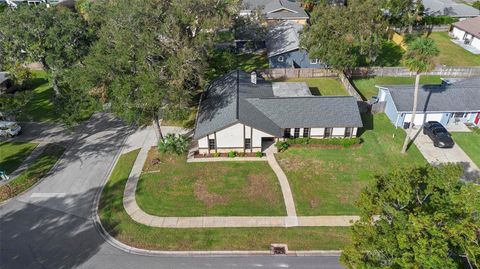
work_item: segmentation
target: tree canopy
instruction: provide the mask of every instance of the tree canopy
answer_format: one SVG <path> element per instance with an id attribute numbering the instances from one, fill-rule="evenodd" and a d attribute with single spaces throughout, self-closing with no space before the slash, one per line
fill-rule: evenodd
<path id="1" fill-rule="evenodd" d="M 101 3 L 107 6 L 97 36 L 97 40 L 93 46 L 89 55 L 82 61 L 83 65 L 74 72 L 82 83 L 71 82 L 69 87 L 80 88 L 84 94 L 101 96 L 103 100 L 111 105 L 111 110 L 128 122 L 143 124 L 164 115 L 174 118 L 184 117 L 191 99 L 204 83 L 204 74 L 207 63 L 207 54 L 212 44 L 215 30 L 230 22 L 231 16 L 235 12 L 236 0 L 227 1 L 205 0 L 173 1 L 156 0 L 152 1 L 134 0 L 105 1 Z"/>
<path id="2" fill-rule="evenodd" d="M 459 179 L 463 172 L 460 166 L 448 165 L 443 167 L 434 167 L 430 166 L 407 169 L 397 169 L 386 175 L 380 176 L 362 192 L 358 204 L 361 214 L 361 219 L 353 225 L 352 230 L 353 239 L 351 244 L 345 248 L 340 261 L 349 268 L 478 268 L 480 261 L 480 190 L 478 186 L 460 181 Z"/>
<path id="3" fill-rule="evenodd" d="M 421 73 L 433 70 L 435 66 L 434 57 L 438 55 L 439 51 L 434 40 L 430 38 L 422 37 L 415 39 L 411 42 L 409 42 L 407 51 L 404 56 L 404 64 L 409 70 L 417 73 Z"/>
<path id="4" fill-rule="evenodd" d="M 311 25 L 307 26 L 301 37 L 301 45 L 306 48 L 311 58 L 318 58 L 332 67 L 343 70 L 357 65 L 364 56 L 370 61 L 374 61 L 380 51 L 382 42 L 385 40 L 387 27 L 385 18 L 381 9 L 378 8 L 382 1 L 378 0 L 365 1 L 359 0 L 350 0 L 346 6 L 342 5 L 333 5 L 323 2 L 316 5 L 311 15 Z"/>
<path id="5" fill-rule="evenodd" d="M 88 47 L 90 43 L 90 36 L 85 21 L 76 13 L 67 8 L 59 6 L 53 8 L 49 8 L 45 5 L 20 5 L 14 9 L 8 9 L 0 14 L 0 45 L 5 58 L 4 66 L 10 67 L 19 63 L 25 64 L 33 62 L 40 62 L 48 73 L 49 72 L 53 79 L 54 90 L 59 94 L 58 83 L 58 78 L 63 71 L 77 63 L 88 51 Z"/>

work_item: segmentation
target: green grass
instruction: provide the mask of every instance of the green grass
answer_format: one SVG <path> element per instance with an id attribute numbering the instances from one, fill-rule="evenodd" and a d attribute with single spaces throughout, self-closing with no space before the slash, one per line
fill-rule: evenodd
<path id="1" fill-rule="evenodd" d="M 33 164 L 17 177 L 8 183 L 0 187 L 0 202 L 13 197 L 23 192 L 35 184 L 39 180 L 49 172 L 58 160 L 63 153 L 64 148 L 60 146 L 52 144 L 47 145 L 42 154 L 35 160 Z"/>
<path id="2" fill-rule="evenodd" d="M 439 56 L 436 57 L 435 61 L 437 65 L 458 66 L 480 66 L 480 55 L 476 55 L 464 49 L 451 41 L 451 37 L 447 33 L 443 33 L 433 33 L 429 36 L 434 40 L 435 40 L 440 52 Z"/>
<path id="3" fill-rule="evenodd" d="M 17 169 L 27 157 L 28 157 L 38 144 L 34 143 L 14 142 L 0 142 L 0 171 L 6 171 L 7 175 L 11 173 Z"/>
<path id="4" fill-rule="evenodd" d="M 99 216 L 106 230 L 117 239 L 131 246 L 149 249 L 165 250 L 267 250 L 270 243 L 287 243 L 290 250 L 333 250 L 343 248 L 350 240 L 350 232 L 348 227 L 313 227 L 291 228 L 216 228 L 194 229 L 171 229 L 150 227 L 134 222 L 124 210 L 122 201 L 125 185 L 134 162 L 139 151 L 137 150 L 121 156 L 113 171 L 113 172 L 102 193 L 99 209 Z"/>
<path id="5" fill-rule="evenodd" d="M 367 183 L 372 181 L 376 175 L 388 172 L 393 168 L 405 165 L 422 165 L 427 163 L 414 145 L 409 149 L 407 154 L 402 154 L 401 149 L 406 133 L 401 129 L 395 129 L 385 114 L 378 114 L 374 116 L 368 115 L 363 116 L 365 128 L 362 132 L 361 137 L 365 142 L 359 147 L 339 149 L 303 148 L 291 148 L 284 152 L 276 155 L 289 180 L 293 193 L 298 215 L 354 215 L 359 213 L 355 203 L 362 189 Z"/>
<path id="6" fill-rule="evenodd" d="M 286 212 L 280 187 L 277 179 L 267 162 L 224 162 L 202 163 L 186 163 L 186 156 L 159 154 L 157 148 L 152 148 L 147 163 L 154 159 L 159 159 L 161 163 L 149 167 L 147 172 L 141 175 L 136 195 L 139 206 L 147 213 L 160 216 L 285 216 Z"/>
<path id="7" fill-rule="evenodd" d="M 291 82 L 306 82 L 312 94 L 322 96 L 347 96 L 348 94 L 338 79 L 334 78 L 291 78 L 284 81 Z"/>
<path id="8" fill-rule="evenodd" d="M 58 117 L 56 114 L 54 103 L 54 91 L 47 77 L 47 74 L 43 71 L 34 71 L 34 78 L 32 82 L 33 94 L 32 98 L 27 104 L 19 117 L 19 121 L 34 121 L 39 122 L 52 121 L 56 121 Z"/>
<path id="9" fill-rule="evenodd" d="M 268 59 L 266 54 L 257 54 L 247 53 L 237 54 L 224 50 L 214 50 L 209 60 L 209 67 L 206 73 L 207 80 L 212 80 L 217 78 L 231 71 L 236 69 L 240 69 L 247 72 L 251 72 L 255 70 L 259 70 L 266 69 L 269 67 Z"/>
<path id="10" fill-rule="evenodd" d="M 461 132 L 463 133 L 452 133 L 454 140 L 466 153 L 479 168 L 480 166 L 480 133 L 475 133 L 473 132 L 469 133 L 465 133 Z"/>
<path id="11" fill-rule="evenodd" d="M 369 100 L 373 96 L 378 96 L 378 89 L 374 86 L 391 85 L 400 85 L 409 84 L 414 85 L 415 81 L 415 77 L 396 77 L 380 76 L 369 78 L 359 78 L 353 79 L 353 84 L 358 90 L 360 94 L 364 100 Z M 421 76 L 421 84 L 440 84 L 441 82 L 440 76 Z"/>

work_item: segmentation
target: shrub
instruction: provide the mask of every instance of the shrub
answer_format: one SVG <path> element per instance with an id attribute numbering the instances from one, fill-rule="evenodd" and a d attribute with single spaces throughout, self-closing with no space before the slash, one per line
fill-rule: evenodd
<path id="1" fill-rule="evenodd" d="M 277 143 L 277 147 L 280 152 L 286 150 L 291 145 L 310 145 L 308 144 L 315 145 L 336 145 L 346 147 L 346 148 L 354 145 L 361 144 L 363 140 L 360 138 L 356 137 L 354 138 L 330 138 L 322 139 L 300 138 L 290 138 L 285 141 Z"/>
<path id="2" fill-rule="evenodd" d="M 257 157 L 263 157 L 263 153 L 261 152 L 256 152 L 255 155 Z"/>
<path id="3" fill-rule="evenodd" d="M 228 151 L 228 156 L 229 158 L 233 158 L 237 156 L 238 153 L 235 151 L 230 151 L 229 153 Z"/>
<path id="4" fill-rule="evenodd" d="M 214 157 L 220 157 L 220 153 L 216 152 L 211 155 Z"/>
<path id="5" fill-rule="evenodd" d="M 167 134 L 158 144 L 158 150 L 163 153 L 173 153 L 179 155 L 180 155 L 187 152 L 188 148 L 188 139 L 185 137 L 181 135 L 178 136 L 174 134 Z"/>
<path id="6" fill-rule="evenodd" d="M 475 1 L 472 5 L 473 7 L 480 10 L 480 1 Z"/>
<path id="7" fill-rule="evenodd" d="M 427 16 L 422 19 L 422 22 L 428 25 L 446 25 L 458 22 L 458 20 L 459 19 L 448 16 Z"/>
<path id="8" fill-rule="evenodd" d="M 286 141 L 280 141 L 275 144 L 275 145 L 280 153 L 281 152 L 282 152 L 288 149 L 289 147 L 289 143 Z"/>

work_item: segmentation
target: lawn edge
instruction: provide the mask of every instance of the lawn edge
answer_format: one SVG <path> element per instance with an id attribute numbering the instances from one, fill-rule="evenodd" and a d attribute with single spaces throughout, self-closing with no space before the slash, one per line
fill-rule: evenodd
<path id="1" fill-rule="evenodd" d="M 270 251 L 260 250 L 239 251 L 235 250 L 211 251 L 173 251 L 151 250 L 134 247 L 130 246 L 111 236 L 102 224 L 98 212 L 101 195 L 119 159 L 122 154 L 126 144 L 126 142 L 132 131 L 131 129 L 122 141 L 120 150 L 117 153 L 111 165 L 102 185 L 95 194 L 94 201 L 94 205 L 92 211 L 92 221 L 94 226 L 100 235 L 108 244 L 117 249 L 127 253 L 145 256 L 156 256 L 160 257 L 171 256 L 197 257 L 206 256 L 219 256 L 223 257 L 236 256 L 268 256 L 272 255 Z M 289 251 L 286 256 L 326 256 L 339 257 L 343 251 L 339 250 L 297 250 L 295 251 Z"/>

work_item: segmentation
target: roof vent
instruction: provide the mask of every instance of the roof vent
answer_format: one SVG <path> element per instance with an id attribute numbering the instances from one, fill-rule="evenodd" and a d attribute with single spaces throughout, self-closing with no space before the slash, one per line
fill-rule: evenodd
<path id="1" fill-rule="evenodd" d="M 251 83 L 256 84 L 257 84 L 257 75 L 255 71 L 254 70 L 251 74 Z"/>

